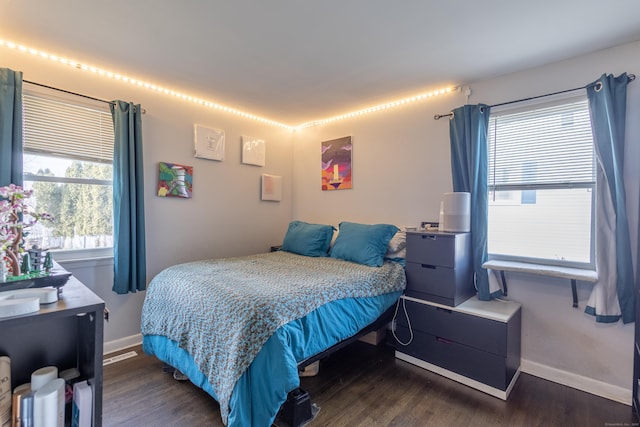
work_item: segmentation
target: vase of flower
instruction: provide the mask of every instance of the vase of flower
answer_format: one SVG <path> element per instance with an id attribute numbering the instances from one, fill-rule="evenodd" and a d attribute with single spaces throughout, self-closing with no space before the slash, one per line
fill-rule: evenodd
<path id="1" fill-rule="evenodd" d="M 32 190 L 26 190 L 19 186 L 12 184 L 0 188 L 0 251 L 5 252 L 1 262 L 11 275 L 18 276 L 22 273 L 28 274 L 31 271 L 21 271 L 21 264 L 22 254 L 25 253 L 24 244 L 24 240 L 25 230 L 41 220 L 53 221 L 53 217 L 46 213 L 38 213 L 25 202 L 33 194 Z"/>

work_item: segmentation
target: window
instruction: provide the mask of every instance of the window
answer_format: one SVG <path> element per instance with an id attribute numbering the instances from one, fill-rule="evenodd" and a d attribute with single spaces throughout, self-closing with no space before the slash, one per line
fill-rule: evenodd
<path id="1" fill-rule="evenodd" d="M 594 269 L 595 155 L 587 100 L 585 96 L 547 103 L 491 112 L 488 137 L 489 153 L 489 168 L 488 251 L 491 259 L 522 261 L 542 264 Z"/>
<path id="2" fill-rule="evenodd" d="M 83 100 L 72 98 L 55 98 L 43 93 L 25 92 L 23 96 L 24 116 L 24 188 L 35 190 L 30 200 L 38 212 L 48 212 L 56 218 L 52 223 L 39 223 L 30 229 L 25 241 L 28 247 L 35 245 L 55 251 L 82 251 L 84 256 L 112 256 L 113 238 L 112 195 L 113 128 L 110 111 L 103 105 L 86 104 Z"/>

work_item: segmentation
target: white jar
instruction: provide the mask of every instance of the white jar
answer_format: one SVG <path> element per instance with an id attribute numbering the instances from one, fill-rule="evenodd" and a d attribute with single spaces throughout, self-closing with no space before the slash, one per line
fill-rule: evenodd
<path id="1" fill-rule="evenodd" d="M 5 282 L 7 277 L 8 271 L 7 269 L 4 261 L 5 253 L 4 251 L 0 251 L 0 282 Z"/>

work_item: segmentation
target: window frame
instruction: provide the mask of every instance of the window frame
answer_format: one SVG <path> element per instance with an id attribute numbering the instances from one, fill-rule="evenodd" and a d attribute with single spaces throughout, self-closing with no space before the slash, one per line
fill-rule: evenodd
<path id="1" fill-rule="evenodd" d="M 82 107 L 110 114 L 110 109 L 101 102 L 82 98 L 84 97 L 69 93 L 60 93 L 51 89 L 35 86 L 23 88 L 23 93 L 28 96 L 47 99 L 52 101 L 64 103 L 79 107 Z M 107 246 L 96 248 L 70 249 L 54 250 L 54 254 L 56 261 L 70 261 L 94 259 L 113 259 L 114 255 L 114 246 Z M 113 187 L 113 180 L 108 180 L 92 178 L 86 178 L 56 177 L 36 175 L 31 173 L 23 172 L 23 182 L 44 182 L 66 184 L 104 185 Z M 91 159 L 84 156 L 80 156 L 76 158 L 65 155 L 58 155 L 52 152 L 45 152 L 38 150 L 32 150 L 26 149 L 23 142 L 23 153 L 33 155 L 45 155 L 75 160 L 87 161 L 91 161 L 102 164 L 110 164 L 102 159 Z M 27 126 L 26 119 L 23 123 L 23 132 L 24 134 Z M 25 113 L 23 106 L 23 117 Z"/>
<path id="2" fill-rule="evenodd" d="M 521 199 L 523 191 L 534 190 L 566 189 L 585 188 L 591 190 L 591 200 L 590 207 L 591 211 L 589 232 L 590 232 L 589 262 L 570 261 L 531 257 L 508 254 L 491 253 L 487 246 L 488 260 L 494 261 L 521 262 L 538 265 L 572 268 L 595 271 L 596 267 L 596 220 L 597 158 L 595 154 L 595 146 L 593 146 L 594 154 L 592 165 L 594 169 L 594 180 L 590 183 L 563 183 L 557 182 L 553 183 L 527 184 L 506 184 L 496 185 L 491 183 L 490 164 L 490 146 L 491 142 L 488 133 L 487 142 L 488 146 L 487 153 L 487 195 L 488 199 L 487 212 L 487 240 L 489 240 L 490 231 L 489 226 L 491 194 L 498 191 L 519 191 Z M 556 105 L 561 105 L 579 101 L 586 101 L 587 97 L 585 89 L 578 92 L 566 93 L 553 95 L 542 98 L 528 100 L 508 105 L 502 105 L 491 109 L 489 119 L 488 132 L 491 124 L 493 114 L 504 115 L 535 110 Z M 523 204 L 521 200 L 519 204 Z"/>

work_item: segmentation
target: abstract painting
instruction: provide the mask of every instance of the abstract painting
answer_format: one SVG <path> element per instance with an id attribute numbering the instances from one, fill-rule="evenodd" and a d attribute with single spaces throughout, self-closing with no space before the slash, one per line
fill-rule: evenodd
<path id="1" fill-rule="evenodd" d="M 257 138 L 243 136 L 242 139 L 242 160 L 241 160 L 243 164 L 249 164 L 259 166 L 265 166 L 266 149 L 266 145 L 265 141 Z"/>
<path id="2" fill-rule="evenodd" d="M 220 161 L 224 161 L 225 153 L 225 134 L 224 130 L 212 129 L 196 124 L 194 128 L 195 157 Z"/>
<path id="3" fill-rule="evenodd" d="M 282 177 L 273 175 L 263 174 L 261 176 L 261 199 L 267 201 L 281 201 L 282 197 Z"/>
<path id="4" fill-rule="evenodd" d="M 351 136 L 348 136 L 332 140 L 321 142 L 322 158 L 322 191 L 348 189 L 352 189 L 352 143 Z"/>
<path id="5" fill-rule="evenodd" d="M 171 163 L 159 162 L 158 196 L 165 197 L 174 197 L 191 198 L 192 196 L 193 167 Z"/>

